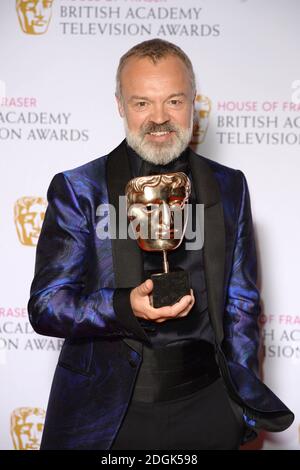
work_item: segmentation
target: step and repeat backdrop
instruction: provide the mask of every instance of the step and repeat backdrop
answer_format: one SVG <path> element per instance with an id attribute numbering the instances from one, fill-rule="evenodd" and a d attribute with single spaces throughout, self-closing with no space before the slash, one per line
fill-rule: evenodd
<path id="1" fill-rule="evenodd" d="M 63 340 L 37 335 L 30 326 L 26 309 L 34 268 L 36 246 L 47 205 L 46 194 L 50 181 L 57 172 L 72 168 L 108 153 L 124 138 L 123 124 L 118 115 L 114 95 L 116 70 L 120 56 L 133 45 L 143 40 L 157 37 L 173 41 L 185 50 L 193 62 L 198 84 L 193 145 L 199 153 L 228 166 L 240 169 L 246 174 L 251 195 L 259 262 L 259 282 L 262 297 L 261 332 L 261 373 L 265 382 L 297 414 L 293 427 L 282 433 L 264 433 L 249 447 L 260 449 L 300 449 L 299 433 L 300 415 L 300 360 L 299 241 L 300 99 L 299 30 L 300 2 L 294 0 L 0 0 L 0 84 L 1 246 L 0 349 L 0 449 L 39 449 L 51 381 Z"/>

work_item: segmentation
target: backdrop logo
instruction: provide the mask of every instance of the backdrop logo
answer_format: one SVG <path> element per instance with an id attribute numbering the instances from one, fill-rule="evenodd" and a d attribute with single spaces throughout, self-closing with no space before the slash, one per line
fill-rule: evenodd
<path id="1" fill-rule="evenodd" d="M 52 10 L 53 0 L 16 0 L 16 8 L 20 25 L 24 33 L 32 35 L 40 35 L 46 33 L 51 19 L 52 14 Z"/>
<path id="2" fill-rule="evenodd" d="M 41 440 L 44 424 L 45 412 L 42 408 L 24 407 L 14 409 L 11 415 L 11 434 L 15 451 L 16 450 L 38 450 L 40 447 Z"/>
<path id="3" fill-rule="evenodd" d="M 14 219 L 19 240 L 23 245 L 32 246 L 36 246 L 37 244 L 46 210 L 47 202 L 44 198 L 38 197 L 28 197 L 23 197 L 17 200 L 14 207 Z"/>
<path id="4" fill-rule="evenodd" d="M 191 143 L 195 144 L 199 144 L 203 143 L 206 135 L 209 123 L 209 117 L 211 109 L 211 100 L 207 96 L 203 95 L 197 95 L 195 99 L 194 110 L 194 125 L 193 134 L 192 138 Z"/>

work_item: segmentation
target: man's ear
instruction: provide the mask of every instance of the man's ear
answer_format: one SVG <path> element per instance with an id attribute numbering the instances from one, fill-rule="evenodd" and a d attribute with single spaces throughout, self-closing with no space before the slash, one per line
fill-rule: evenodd
<path id="1" fill-rule="evenodd" d="M 117 95 L 115 95 L 118 107 L 119 113 L 122 118 L 124 118 L 125 114 L 124 109 L 123 102 L 122 98 Z"/>

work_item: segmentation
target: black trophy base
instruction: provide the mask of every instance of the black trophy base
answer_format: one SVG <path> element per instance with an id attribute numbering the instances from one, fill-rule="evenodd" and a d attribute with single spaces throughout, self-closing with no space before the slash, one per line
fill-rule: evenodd
<path id="1" fill-rule="evenodd" d="M 156 274 L 152 274 L 151 278 L 153 282 L 152 301 L 152 306 L 155 308 L 172 305 L 179 301 L 183 296 L 190 294 L 190 289 L 189 272 L 182 270 L 177 271 L 166 273 Z"/>

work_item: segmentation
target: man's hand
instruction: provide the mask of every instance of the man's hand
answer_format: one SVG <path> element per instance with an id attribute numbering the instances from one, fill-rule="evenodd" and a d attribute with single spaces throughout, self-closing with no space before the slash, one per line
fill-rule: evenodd
<path id="1" fill-rule="evenodd" d="M 158 308 L 151 307 L 149 296 L 153 289 L 153 282 L 151 279 L 147 279 L 146 281 L 135 288 L 131 291 L 130 296 L 131 307 L 135 316 L 148 320 L 151 320 L 157 322 L 163 322 L 169 319 L 185 317 L 189 313 L 195 302 L 192 288 L 190 291 L 192 295 L 187 295 L 180 299 L 180 301 L 171 306 L 166 306 Z"/>

